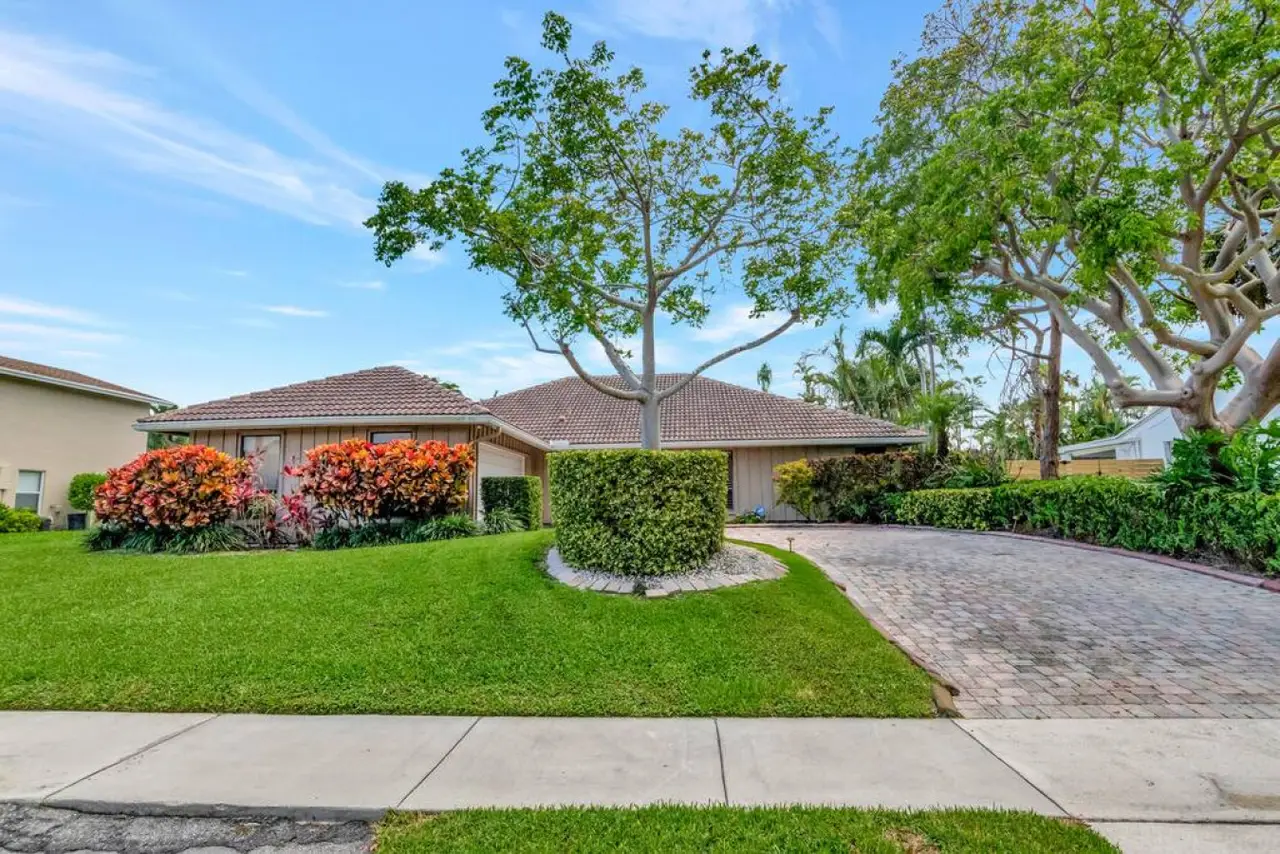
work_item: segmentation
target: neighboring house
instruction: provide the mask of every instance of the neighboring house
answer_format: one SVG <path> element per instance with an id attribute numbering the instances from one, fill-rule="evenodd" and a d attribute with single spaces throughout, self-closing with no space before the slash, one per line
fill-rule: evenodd
<path id="1" fill-rule="evenodd" d="M 426 377 L 400 367 L 381 367 L 181 408 L 140 419 L 135 429 L 188 433 L 195 443 L 207 444 L 234 455 L 260 454 L 265 486 L 287 493 L 296 486 L 281 470 L 311 447 L 355 437 L 377 442 L 400 438 L 473 443 L 477 453 L 476 480 L 493 475 L 532 474 L 544 480 L 544 499 L 549 498 L 546 455 L 566 449 L 638 447 L 639 416 L 637 404 L 604 395 L 574 376 L 477 402 Z M 802 458 L 847 454 L 922 443 L 923 432 L 840 410 L 834 410 L 709 379 L 698 377 L 662 404 L 662 438 L 665 448 L 716 448 L 730 453 L 729 510 L 740 513 L 763 505 L 776 520 L 797 518 L 789 507 L 775 507 L 771 468 L 779 463 Z M 668 388 L 683 375 L 660 375 L 659 388 Z M 617 377 L 600 377 L 602 382 L 617 383 Z"/>
<path id="2" fill-rule="evenodd" d="M 1062 446 L 1058 449 L 1062 460 L 1107 459 L 1148 459 L 1163 460 L 1166 464 L 1172 461 L 1172 445 L 1175 440 L 1181 439 L 1183 435 L 1173 416 L 1173 410 L 1168 407 L 1153 407 L 1139 419 L 1112 437 Z M 1229 393 L 1220 392 L 1215 399 L 1219 407 L 1226 404 L 1230 397 Z M 1274 411 L 1262 420 L 1268 422 L 1278 414 Z"/>
<path id="3" fill-rule="evenodd" d="M 29 508 L 50 519 L 54 528 L 67 526 L 67 493 L 72 476 L 85 472 L 104 472 L 111 467 L 122 465 L 146 449 L 146 437 L 133 430 L 135 422 L 149 413 L 153 404 L 168 404 L 162 399 L 72 371 L 0 356 L 0 504 Z"/>

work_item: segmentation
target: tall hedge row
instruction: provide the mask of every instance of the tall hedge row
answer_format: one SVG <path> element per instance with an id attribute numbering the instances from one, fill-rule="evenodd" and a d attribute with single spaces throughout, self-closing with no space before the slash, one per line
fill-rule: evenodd
<path id="1" fill-rule="evenodd" d="M 723 547 L 728 477 L 727 455 L 719 451 L 672 451 L 614 450 L 556 452 L 549 456 L 552 510 L 555 521 L 557 548 L 569 566 L 633 575 L 659 575 L 683 571 L 702 564 Z"/>
<path id="2" fill-rule="evenodd" d="M 493 476 L 482 478 L 480 489 L 483 509 L 488 512 L 500 509 L 508 509 L 531 530 L 540 529 L 542 522 L 542 498 L 541 479 L 536 476 Z"/>
<path id="3" fill-rule="evenodd" d="M 1003 530 L 1043 533 L 1080 541 L 1177 556 L 1220 556 L 1271 572 L 1280 572 L 1280 496 L 1212 488 L 1186 492 L 1170 490 L 1151 482 L 1109 477 L 1071 477 L 1053 481 L 1015 482 L 991 488 L 922 490 L 894 497 L 892 519 L 903 524 L 974 530 Z"/>

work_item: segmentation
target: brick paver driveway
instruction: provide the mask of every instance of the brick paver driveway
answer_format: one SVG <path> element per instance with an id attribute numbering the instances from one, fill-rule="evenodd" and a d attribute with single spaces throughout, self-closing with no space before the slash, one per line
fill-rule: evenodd
<path id="1" fill-rule="evenodd" d="M 1083 550 L 1060 544 L 961 532 L 847 526 L 741 527 L 733 529 L 731 536 L 787 548 L 787 537 L 794 537 L 794 549 L 819 564 L 896 641 L 959 688 L 957 707 L 967 717 L 1197 717 L 1280 718 L 1280 595 L 1135 558 Z"/>

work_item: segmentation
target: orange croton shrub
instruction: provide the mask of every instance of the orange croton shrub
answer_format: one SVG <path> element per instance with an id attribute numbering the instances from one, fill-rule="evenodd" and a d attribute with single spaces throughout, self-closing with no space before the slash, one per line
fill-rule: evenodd
<path id="1" fill-rule="evenodd" d="M 146 452 L 124 466 L 108 470 L 107 479 L 95 492 L 94 508 L 101 522 L 133 530 L 153 528 L 171 531 L 195 528 L 226 522 L 253 489 L 253 467 L 249 461 L 235 458 L 204 445 L 180 445 Z"/>
<path id="2" fill-rule="evenodd" d="M 461 509 L 467 502 L 469 481 L 475 462 L 472 449 L 466 444 L 451 445 L 437 441 L 419 443 L 409 439 L 377 444 L 356 438 L 342 442 L 319 446 L 307 451 L 304 464 L 286 468 L 285 473 L 299 478 L 299 492 L 327 511 L 354 523 L 400 516 L 426 518 L 444 515 Z"/>

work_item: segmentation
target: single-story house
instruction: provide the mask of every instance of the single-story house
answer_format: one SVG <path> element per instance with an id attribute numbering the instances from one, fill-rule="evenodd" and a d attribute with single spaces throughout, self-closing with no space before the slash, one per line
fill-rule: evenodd
<path id="1" fill-rule="evenodd" d="M 78 473 L 101 472 L 130 460 L 146 449 L 146 437 L 133 429 L 138 419 L 148 415 L 153 405 L 168 404 L 166 400 L 76 372 L 0 355 L 0 503 L 14 507 L 33 509 L 57 528 L 66 527 L 71 510 L 66 501 L 71 478 Z"/>
<path id="2" fill-rule="evenodd" d="M 135 429 L 186 433 L 195 441 L 235 455 L 260 454 L 265 486 L 287 493 L 295 486 L 282 467 L 300 459 L 309 447 L 356 437 L 376 442 L 405 438 L 474 444 L 477 455 L 476 479 L 497 475 L 530 474 L 544 479 L 544 498 L 549 497 L 546 456 L 559 450 L 639 446 L 639 414 L 637 404 L 603 395 L 575 375 L 477 402 L 431 378 L 401 367 L 385 366 L 190 406 L 139 419 Z M 697 376 L 662 405 L 662 438 L 665 449 L 710 448 L 730 453 L 729 509 L 738 514 L 763 505 L 773 519 L 795 519 L 792 508 L 775 506 L 771 469 L 779 463 L 804 458 L 875 451 L 923 442 L 922 431 Z M 659 377 L 660 387 L 669 387 L 684 376 L 670 373 Z M 599 377 L 605 383 L 618 383 L 618 377 Z"/>

